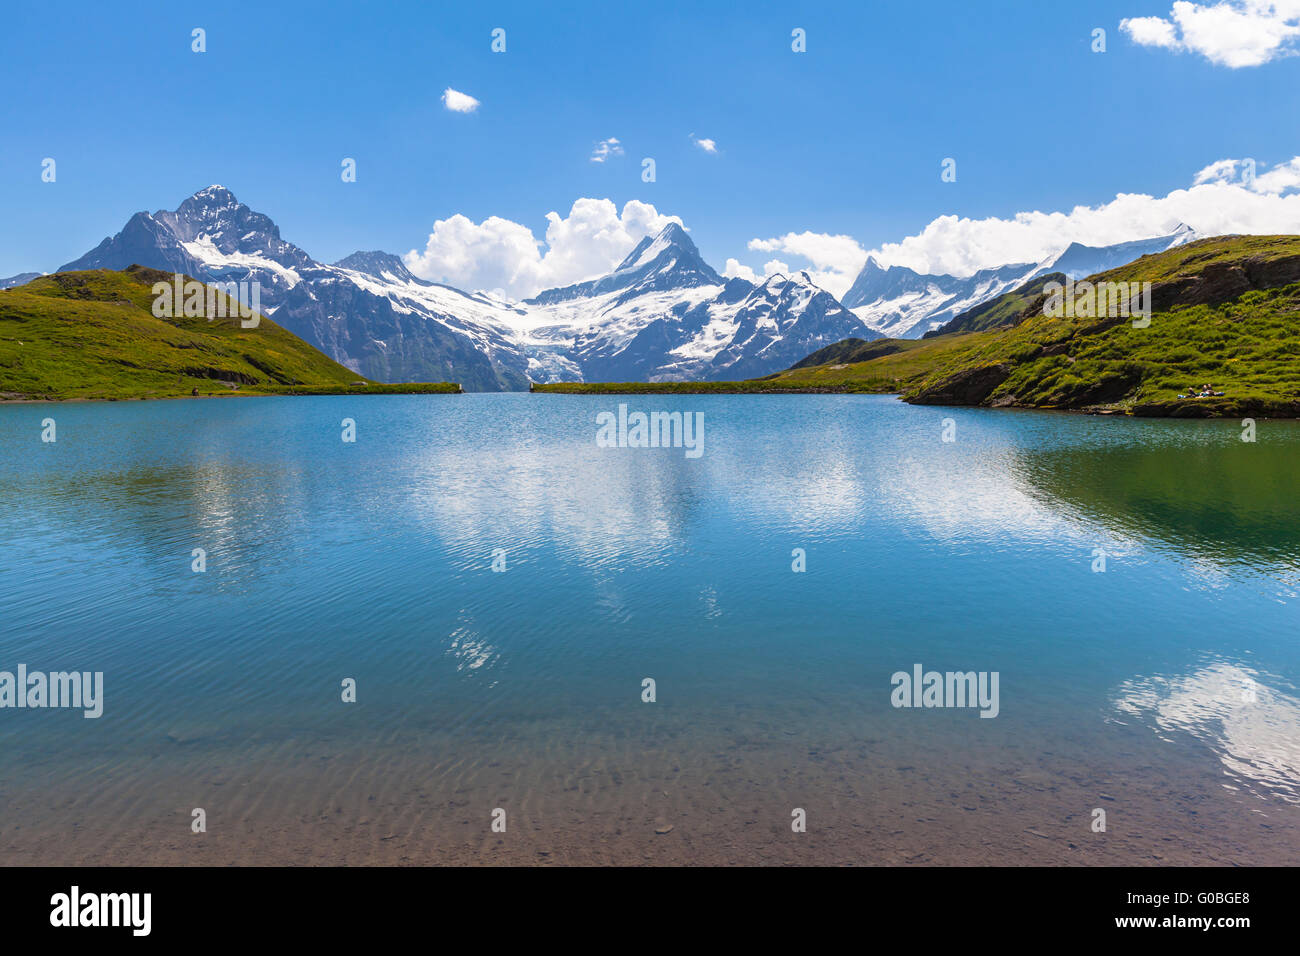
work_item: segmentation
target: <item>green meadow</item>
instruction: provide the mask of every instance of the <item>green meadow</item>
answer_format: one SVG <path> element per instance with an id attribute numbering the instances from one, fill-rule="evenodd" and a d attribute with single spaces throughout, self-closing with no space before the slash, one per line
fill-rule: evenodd
<path id="1" fill-rule="evenodd" d="M 53 274 L 0 293 L 0 398 L 113 400 L 242 394 L 350 394 L 460 391 L 454 383 L 386 385 L 366 380 L 262 316 L 254 328 L 242 328 L 235 301 L 219 294 L 221 316 L 157 317 L 153 314 L 153 284 L 172 281 L 170 275 L 137 266 L 122 272 L 99 270 Z"/>

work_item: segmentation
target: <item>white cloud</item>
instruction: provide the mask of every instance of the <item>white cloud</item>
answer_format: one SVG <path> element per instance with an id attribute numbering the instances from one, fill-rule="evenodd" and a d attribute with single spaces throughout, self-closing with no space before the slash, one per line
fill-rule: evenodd
<path id="1" fill-rule="evenodd" d="M 1095 206 L 1077 206 L 1067 212 L 1020 212 L 1009 218 L 969 219 L 951 215 L 938 217 L 916 234 L 866 252 L 852 237 L 804 232 L 771 239 L 751 239 L 750 250 L 799 256 L 811 263 L 810 276 L 834 295 L 844 294 L 869 253 L 883 266 L 902 265 L 921 272 L 966 276 L 980 270 L 1018 262 L 1035 263 L 1057 255 L 1072 241 L 1098 246 L 1167 234 L 1185 222 L 1202 236 L 1233 234 L 1300 234 L 1300 156 L 1271 167 L 1245 159 L 1225 159 L 1209 165 L 1195 175 L 1192 186 L 1158 197 L 1142 194 L 1119 194 L 1111 201 Z M 732 259 L 728 274 L 742 275 L 746 267 Z"/>
<path id="2" fill-rule="evenodd" d="M 1123 193 L 1106 203 L 1054 212 L 1024 211 L 1007 218 L 968 219 L 952 215 L 936 218 L 915 235 L 868 250 L 850 235 L 804 232 L 750 240 L 749 251 L 774 255 L 759 269 L 728 257 L 722 274 L 758 282 L 774 274 L 806 270 L 814 282 L 837 296 L 844 295 L 869 254 L 884 266 L 903 265 L 923 273 L 963 275 L 1016 262 L 1036 263 L 1057 255 L 1072 241 L 1099 246 L 1167 234 L 1185 222 L 1200 235 L 1300 233 L 1300 158 L 1270 165 L 1247 159 L 1221 159 L 1195 173 L 1192 186 L 1158 197 L 1137 193 Z M 526 298 L 544 289 L 570 284 L 606 274 L 626 256 L 640 239 L 681 218 L 662 214 L 650 204 L 630 200 L 620 211 L 609 199 L 582 198 L 574 202 L 567 216 L 549 212 L 544 240 L 536 237 L 530 227 L 496 216 L 477 223 L 460 214 L 436 221 L 423 250 L 410 250 L 403 259 L 414 274 L 465 289 L 494 291 L 513 298 Z"/>
<path id="3" fill-rule="evenodd" d="M 705 138 L 697 138 L 692 133 L 692 139 L 696 146 L 708 153 L 717 154 L 717 144 L 713 139 Z"/>
<path id="4" fill-rule="evenodd" d="M 444 90 L 441 100 L 447 109 L 456 112 L 467 113 L 475 111 L 480 105 L 480 100 L 449 87 Z"/>
<path id="5" fill-rule="evenodd" d="M 1200 185 L 1207 182 L 1223 182 L 1236 178 L 1236 169 L 1239 161 L 1232 159 L 1224 159 L 1211 164 L 1197 173 L 1193 180 L 1193 185 Z"/>
<path id="6" fill-rule="evenodd" d="M 1235 68 L 1256 66 L 1296 53 L 1294 42 L 1300 34 L 1300 0 L 1219 0 L 1213 3 L 1198 3 L 1187 0 L 1176 0 L 1167 18 L 1148 16 L 1121 20 L 1120 27 L 1137 44 L 1200 54 L 1215 64 Z"/>
<path id="7" fill-rule="evenodd" d="M 865 261 L 867 253 L 852 236 L 820 234 L 806 231 L 802 233 L 790 233 L 773 239 L 752 239 L 748 244 L 749 250 L 772 253 L 782 253 L 802 258 L 811 263 L 811 268 L 806 270 L 815 283 L 838 296 L 845 293 Z M 778 262 L 781 271 L 788 274 L 790 267 Z M 772 269 L 765 274 L 772 275 Z"/>
<path id="8" fill-rule="evenodd" d="M 752 268 L 742 264 L 735 258 L 727 258 L 722 274 L 725 278 L 742 278 L 752 282 L 758 281 L 758 277 Z"/>
<path id="9" fill-rule="evenodd" d="M 742 264 L 734 258 L 727 258 L 722 275 L 727 278 L 742 278 L 752 283 L 761 283 L 773 275 L 779 274 L 789 276 L 795 271 L 785 262 L 774 258 L 763 265 L 762 273 L 758 273 L 750 267 Z M 816 278 L 810 272 L 810 277 Z"/>
<path id="10" fill-rule="evenodd" d="M 655 234 L 670 222 L 682 223 L 679 217 L 660 214 L 653 205 L 634 200 L 626 203 L 620 212 L 611 200 L 582 198 L 574 202 L 567 216 L 548 212 L 545 239 L 540 241 L 527 226 L 496 216 L 477 223 L 460 214 L 436 221 L 423 251 L 411 250 L 403 258 L 409 269 L 418 276 L 464 289 L 493 291 L 514 298 L 525 298 L 543 290 L 587 280 L 610 272 L 644 236 Z"/>
<path id="11" fill-rule="evenodd" d="M 1265 172 L 1260 172 L 1258 163 L 1252 159 L 1228 159 L 1217 161 L 1198 172 L 1193 184 L 1214 183 L 1235 183 L 1255 193 L 1266 195 L 1281 195 L 1300 188 L 1300 156 L 1288 162 L 1276 165 Z"/>
<path id="12" fill-rule="evenodd" d="M 1120 29 L 1127 33 L 1134 42 L 1140 45 L 1177 49 L 1179 45 L 1176 28 L 1169 22 L 1159 17 L 1140 17 L 1121 20 Z"/>
<path id="13" fill-rule="evenodd" d="M 1300 189 L 1300 157 L 1296 157 L 1284 164 L 1279 164 L 1264 173 L 1257 173 L 1249 184 L 1252 191 L 1267 195 L 1279 195 Z M 1254 162 L 1248 160 L 1242 162 Z"/>
<path id="14" fill-rule="evenodd" d="M 618 139 L 613 137 L 597 142 L 590 158 L 591 162 L 602 163 L 608 158 L 612 156 L 620 156 L 624 155 L 624 151 Z"/>

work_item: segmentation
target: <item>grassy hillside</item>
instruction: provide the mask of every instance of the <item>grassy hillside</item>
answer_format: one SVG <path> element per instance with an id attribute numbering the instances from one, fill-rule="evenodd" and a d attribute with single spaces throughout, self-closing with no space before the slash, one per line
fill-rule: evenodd
<path id="1" fill-rule="evenodd" d="M 537 391 L 716 392 L 894 392 L 915 403 L 1059 408 L 1159 416 L 1300 416 L 1300 236 L 1231 236 L 1196 241 L 1090 278 L 1095 282 L 1152 282 L 1153 313 L 1148 328 L 1134 328 L 1129 318 L 1050 317 L 1042 312 L 1045 300 L 1038 279 L 961 316 L 963 329 L 914 340 L 846 340 L 821 350 L 787 371 L 748 382 L 536 386 Z M 1192 387 L 1208 383 L 1223 396 L 1179 399 Z"/>
<path id="2" fill-rule="evenodd" d="M 956 345 L 903 394 L 907 400 L 921 403 L 1048 407 L 1177 416 L 1300 415 L 1300 236 L 1224 237 L 1195 242 L 1092 277 L 1093 282 L 1152 282 L 1153 314 L 1148 328 L 1134 328 L 1128 318 L 1050 317 L 1039 308 L 1016 326 Z M 1206 382 L 1224 396 L 1204 399 L 1177 397 Z"/>
<path id="3" fill-rule="evenodd" d="M 263 316 L 257 328 L 242 329 L 232 301 L 226 299 L 228 318 L 156 318 L 152 313 L 154 282 L 171 281 L 171 275 L 135 266 L 123 272 L 96 270 L 48 275 L 0 293 L 0 398 L 73 399 L 129 399 L 241 393 L 264 394 L 316 394 L 397 391 L 457 391 L 450 384 L 383 386 L 365 380 Z"/>
<path id="4" fill-rule="evenodd" d="M 891 339 L 887 338 L 868 341 L 858 338 L 849 338 L 820 349 L 791 366 L 791 369 L 806 368 L 829 364 L 844 364 L 862 362 L 892 354 L 908 347 L 908 340 Z"/>
<path id="5" fill-rule="evenodd" d="M 952 334 L 924 339 L 878 340 L 870 343 L 881 355 L 855 361 L 852 353 L 846 356 L 850 361 L 836 361 L 814 366 L 798 366 L 770 377 L 771 382 L 790 387 L 803 387 L 850 392 L 881 393 L 901 393 L 912 387 L 937 366 L 949 360 L 950 354 L 966 347 L 976 340 L 985 341 L 989 333 L 978 333 L 971 335 Z"/>

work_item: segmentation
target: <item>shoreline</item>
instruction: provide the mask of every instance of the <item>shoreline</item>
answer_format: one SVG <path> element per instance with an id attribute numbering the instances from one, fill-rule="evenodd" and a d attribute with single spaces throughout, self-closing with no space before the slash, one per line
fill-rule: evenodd
<path id="1" fill-rule="evenodd" d="M 102 397 L 71 396 L 67 397 L 35 397 L 19 393 L 0 393 L 0 404 L 118 403 L 122 402 L 192 400 L 238 398 L 337 396 L 466 394 L 457 383 L 409 383 L 412 387 L 377 383 L 367 387 L 326 387 L 277 391 L 255 391 L 233 390 L 203 394 L 153 395 Z"/>
<path id="2" fill-rule="evenodd" d="M 912 406 L 1054 412 L 1106 417 L 1157 419 L 1231 420 L 1246 417 L 1270 420 L 1300 420 L 1300 400 L 1278 406 L 1243 404 L 1233 404 L 1234 400 L 1203 404 L 1193 400 L 1071 407 L 1016 404 L 973 404 L 907 401 L 902 391 L 887 392 L 871 389 L 836 386 L 814 386 L 785 388 L 745 387 L 749 382 L 684 383 L 563 383 L 533 384 L 529 394 L 644 395 L 733 394 L 738 395 L 833 394 L 892 396 Z"/>
<path id="3" fill-rule="evenodd" d="M 1091 416 L 1144 419 L 1231 420 L 1246 418 L 1288 421 L 1300 420 L 1300 400 L 1279 406 L 1223 403 L 1201 405 L 1192 401 L 1139 403 L 1132 405 L 1100 405 L 1079 407 L 1039 406 L 1007 403 L 994 405 L 925 402 L 909 402 L 901 391 L 890 392 L 839 386 L 751 387 L 749 382 L 583 383 L 532 383 L 528 390 L 468 393 L 456 383 L 379 383 L 366 387 L 330 387 L 260 391 L 233 390 L 195 395 L 189 394 L 145 396 L 92 397 L 78 396 L 59 397 L 0 392 L 0 405 L 103 403 L 281 397 L 404 395 L 527 394 L 552 394 L 606 396 L 637 395 L 864 395 L 891 397 L 910 405 L 927 407 L 1052 412 Z"/>

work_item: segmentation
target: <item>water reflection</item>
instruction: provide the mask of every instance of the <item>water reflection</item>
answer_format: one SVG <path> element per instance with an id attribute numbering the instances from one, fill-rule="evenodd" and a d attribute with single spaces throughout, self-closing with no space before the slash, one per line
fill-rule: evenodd
<path id="1" fill-rule="evenodd" d="M 1257 671 L 1246 666 L 1219 660 L 1181 677 L 1136 677 L 1120 685 L 1112 705 L 1115 712 L 1123 717 L 1149 722 L 1163 739 L 1171 740 L 1184 733 L 1203 743 L 1219 758 L 1228 777 L 1239 787 L 1259 795 L 1269 794 L 1293 803 L 1300 803 L 1300 698 L 1264 683 Z"/>
<path id="2" fill-rule="evenodd" d="M 693 728 L 677 740 L 683 761 L 709 768 L 722 740 L 755 740 L 778 760 L 809 757 L 807 746 L 887 707 L 883 676 L 914 661 L 1014 672 L 1015 700 L 996 721 L 908 723 L 936 764 L 958 767 L 975 735 L 1006 734 L 1030 760 L 1076 742 L 1080 752 L 1103 755 L 1115 729 L 1097 718 L 1102 713 L 1208 743 L 1239 786 L 1296 796 L 1296 654 L 1293 595 L 1300 528 L 1291 500 L 1300 430 L 1270 423 L 1257 446 L 1237 449 L 1235 429 L 1189 422 L 1129 422 L 1056 415 L 911 407 L 883 397 L 635 397 L 632 407 L 705 412 L 705 456 L 690 460 L 678 449 L 598 449 L 594 415 L 618 402 L 577 396 L 374 397 L 358 402 L 341 398 L 59 407 L 60 445 L 39 447 L 40 408 L 0 408 L 0 664 L 104 670 L 110 681 L 107 716 L 89 737 L 81 721 L 28 712 L 0 723 L 0 789 L 31 784 L 23 759 L 54 755 L 67 779 L 94 780 L 94 763 L 184 758 L 183 742 L 199 741 L 227 766 L 269 773 L 269 753 L 361 753 L 381 780 L 400 731 L 437 743 L 451 763 L 475 772 L 498 758 L 474 741 L 518 740 L 517 765 L 542 775 L 570 770 L 546 744 L 568 740 L 579 760 L 606 758 L 580 750 L 612 735 L 634 751 L 662 745 L 639 702 L 642 676 L 661 680 L 663 713 Z M 1189 755 L 1191 785 L 1224 797 L 1189 745 L 1178 752 L 1150 733 L 1133 759 Z M 1219 701 L 1219 690 L 1249 671 L 1241 659 L 1267 674 L 1253 709 Z M 363 707 L 337 706 L 341 677 L 358 678 Z M 1184 678 L 1126 679 L 1135 674 L 1183 674 L 1189 659 L 1221 661 Z M 1095 546 L 1119 560 L 1105 576 L 1087 569 Z M 359 442 L 341 444 L 337 422 L 356 418 Z M 190 573 L 191 548 L 208 549 L 208 572 Z M 806 573 L 792 574 L 792 548 L 806 549 Z M 955 419 L 957 442 L 941 442 L 942 421 Z M 491 570 L 495 550 L 505 551 L 506 573 Z M 741 789 L 758 793 L 766 784 L 755 775 Z"/>
<path id="3" fill-rule="evenodd" d="M 1134 441 L 1118 442 L 1116 434 L 1097 446 L 1064 442 L 1021 448 L 1013 469 L 1046 500 L 1068 508 L 1117 535 L 1137 537 L 1197 562 L 1202 576 L 1208 568 L 1238 564 L 1278 573 L 1294 583 L 1300 563 L 1300 509 L 1296 503 L 1296 476 L 1300 468 L 1300 430 L 1291 422 L 1270 423 L 1268 439 L 1255 444 L 1241 442 L 1236 425 L 1219 423 L 1145 422 L 1135 437 L 1130 423 L 1118 423 Z"/>

